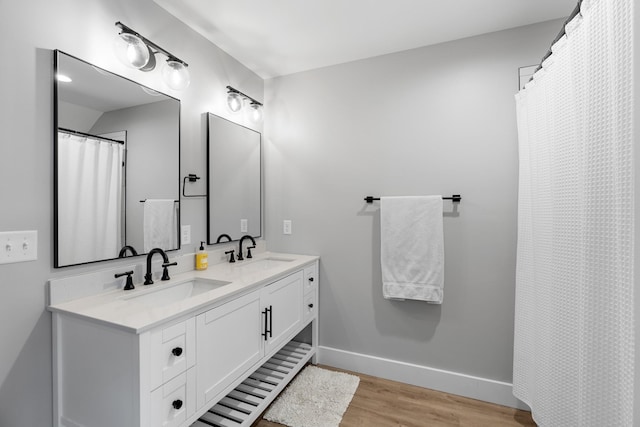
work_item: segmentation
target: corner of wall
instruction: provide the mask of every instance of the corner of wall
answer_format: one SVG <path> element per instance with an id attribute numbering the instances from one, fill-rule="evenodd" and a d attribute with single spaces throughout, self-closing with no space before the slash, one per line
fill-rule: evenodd
<path id="1" fill-rule="evenodd" d="M 634 159 L 634 243 L 633 247 L 634 271 L 634 288 L 636 291 L 634 295 L 635 348 L 634 379 L 634 426 L 640 426 L 640 290 L 640 258 L 638 255 L 640 251 L 640 216 L 638 213 L 640 210 L 640 173 L 638 169 L 640 162 L 640 81 L 639 77 L 640 63 L 640 42 L 639 44 L 640 7 L 632 0 L 633 14 L 633 38 L 634 42 L 633 49 L 634 62 L 633 81 L 634 93 L 633 97 L 634 113 Z"/>

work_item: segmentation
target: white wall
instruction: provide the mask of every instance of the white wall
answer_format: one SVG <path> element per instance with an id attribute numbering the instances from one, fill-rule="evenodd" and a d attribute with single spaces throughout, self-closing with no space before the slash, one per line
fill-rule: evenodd
<path id="1" fill-rule="evenodd" d="M 192 195 L 205 192 L 205 112 L 209 111 L 252 127 L 248 121 L 229 116 L 225 108 L 226 84 L 259 98 L 263 92 L 263 80 L 175 19 L 150 0 L 31 0 L 27 2 L 1 1 L 0 49 L 6 61 L 0 74 L 0 127 L 2 131 L 0 146 L 0 231 L 19 230 L 38 230 L 38 261 L 0 266 L 0 427 L 47 426 L 52 424 L 51 316 L 45 309 L 46 283 L 47 279 L 122 264 L 118 261 L 56 270 L 52 268 L 53 145 L 52 50 L 58 49 L 178 98 L 182 99 L 181 143 L 181 174 L 195 173 L 204 178 L 187 189 Z M 191 86 L 183 92 L 170 91 L 160 80 L 160 70 L 144 73 L 126 68 L 115 59 L 111 43 L 117 32 L 115 21 L 121 21 L 187 62 L 192 76 Z M 191 225 L 193 243 L 180 252 L 193 252 L 195 242 L 206 240 L 205 199 L 187 199 L 182 202 L 182 223 Z"/>
<path id="2" fill-rule="evenodd" d="M 265 88 L 266 112 L 265 130 L 266 232 L 270 250 L 321 255 L 320 344 L 327 347 L 511 383 L 512 367 L 518 162 L 514 95 L 518 88 L 518 67 L 537 64 L 562 26 L 560 20 L 267 80 Z M 364 196 L 417 195 L 424 194 L 463 195 L 458 208 L 445 201 L 445 276 L 444 305 L 439 306 L 416 302 L 395 302 L 384 300 L 381 293 L 378 204 L 366 205 Z M 293 235 L 282 235 L 282 219 L 293 220 Z"/>

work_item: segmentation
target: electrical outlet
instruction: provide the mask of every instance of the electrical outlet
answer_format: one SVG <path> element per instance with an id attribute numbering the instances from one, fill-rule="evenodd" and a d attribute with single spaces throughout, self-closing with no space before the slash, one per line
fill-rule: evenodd
<path id="1" fill-rule="evenodd" d="M 248 220 L 246 219 L 241 219 L 240 222 L 240 231 L 244 233 L 246 233 L 248 230 Z"/>
<path id="2" fill-rule="evenodd" d="M 190 225 L 182 225 L 181 228 L 181 245 L 186 245 L 191 243 L 191 229 Z"/>
<path id="3" fill-rule="evenodd" d="M 287 235 L 291 235 L 292 233 L 292 221 L 290 220 L 284 220 L 283 223 L 283 234 Z"/>
<path id="4" fill-rule="evenodd" d="M 37 231 L 16 231 L 14 232 L 0 232 L 0 264 L 14 263 L 26 261 L 37 260 Z"/>

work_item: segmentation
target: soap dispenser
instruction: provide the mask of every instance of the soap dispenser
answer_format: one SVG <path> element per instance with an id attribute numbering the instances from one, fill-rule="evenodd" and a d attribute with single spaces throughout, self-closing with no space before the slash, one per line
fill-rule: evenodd
<path id="1" fill-rule="evenodd" d="M 201 241 L 201 244 L 199 249 L 197 253 L 196 254 L 196 270 L 206 270 L 208 267 L 208 252 L 205 250 L 204 245 L 205 241 Z"/>

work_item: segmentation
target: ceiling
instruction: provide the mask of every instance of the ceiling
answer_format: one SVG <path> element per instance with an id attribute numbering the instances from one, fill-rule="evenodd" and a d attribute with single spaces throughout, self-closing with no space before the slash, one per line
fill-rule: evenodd
<path id="1" fill-rule="evenodd" d="M 317 1 L 295 0 L 153 0 L 159 5 L 198 32 L 263 78 L 269 78 L 448 41 L 555 19 L 568 17 L 578 0 L 395 0 L 391 1 L 369 0 L 327 0 Z"/>

